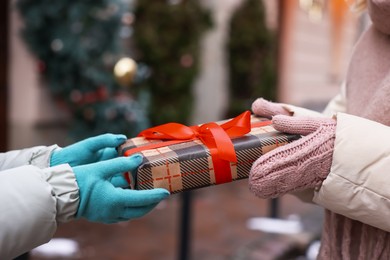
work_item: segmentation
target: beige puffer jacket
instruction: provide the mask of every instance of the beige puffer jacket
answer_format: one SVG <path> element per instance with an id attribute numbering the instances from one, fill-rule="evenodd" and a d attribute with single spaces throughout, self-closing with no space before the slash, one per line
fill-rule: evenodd
<path id="1" fill-rule="evenodd" d="M 324 113 L 328 116 L 333 114 L 337 119 L 336 137 L 331 171 L 320 188 L 311 193 L 312 200 L 325 208 L 325 221 L 323 229 L 321 247 L 319 255 L 319 259 L 390 259 L 390 144 L 390 0 L 368 0 L 368 8 L 372 24 L 359 40 L 355 47 L 349 66 L 345 83 L 340 94 L 331 101 Z M 284 105 L 297 115 L 306 115 L 307 111 L 292 106 Z"/>
<path id="2" fill-rule="evenodd" d="M 332 211 L 373 226 L 390 232 L 390 220 L 383 217 L 385 212 L 390 212 L 390 177 L 386 174 L 390 169 L 390 146 L 379 144 L 390 143 L 390 127 L 370 120 L 341 112 L 336 111 L 346 111 L 346 100 L 344 94 L 338 94 L 329 104 L 323 114 L 286 104 L 283 104 L 284 108 L 291 112 L 296 116 L 333 116 L 337 118 L 337 122 L 335 146 L 331 171 L 321 187 L 310 193 L 310 200 Z M 301 198 L 307 202 L 307 198 Z"/>

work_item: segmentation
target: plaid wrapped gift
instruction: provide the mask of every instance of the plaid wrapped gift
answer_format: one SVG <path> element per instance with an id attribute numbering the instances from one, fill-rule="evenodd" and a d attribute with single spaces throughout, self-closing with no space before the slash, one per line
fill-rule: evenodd
<path id="1" fill-rule="evenodd" d="M 129 156 L 136 153 L 141 153 L 144 157 L 144 161 L 133 175 L 129 174 L 129 181 L 132 187 L 140 190 L 158 188 L 165 188 L 172 194 L 193 189 L 220 184 L 237 180 L 248 178 L 251 167 L 254 161 L 267 152 L 301 137 L 297 135 L 292 135 L 279 132 L 272 127 L 271 122 L 267 119 L 251 116 L 249 110 L 229 121 L 224 121 L 189 127 L 175 123 L 171 123 L 148 129 L 142 132 L 139 137 L 129 139 L 117 149 L 120 155 Z"/>

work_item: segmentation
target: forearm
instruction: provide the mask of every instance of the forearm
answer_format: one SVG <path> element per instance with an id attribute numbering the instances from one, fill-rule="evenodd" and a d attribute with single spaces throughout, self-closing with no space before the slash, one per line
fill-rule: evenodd
<path id="1" fill-rule="evenodd" d="M 74 175 L 69 166 L 63 165 L 52 168 L 41 169 L 30 165 L 15 168 L 0 172 L 0 224 L 1 228 L 0 237 L 0 259 L 10 259 L 30 250 L 35 247 L 47 242 L 51 239 L 59 222 L 63 222 L 68 221 L 74 217 L 78 206 L 78 189 Z"/>
<path id="2" fill-rule="evenodd" d="M 390 222 L 386 217 L 390 212 L 390 180 L 388 177 L 388 171 L 390 168 L 390 159 L 388 155 L 390 152 L 390 127 L 365 119 L 345 114 L 338 114 L 335 145 L 331 169 L 330 173 L 323 183 L 321 187 L 314 195 L 314 202 L 334 212 L 370 225 L 390 232 Z"/>

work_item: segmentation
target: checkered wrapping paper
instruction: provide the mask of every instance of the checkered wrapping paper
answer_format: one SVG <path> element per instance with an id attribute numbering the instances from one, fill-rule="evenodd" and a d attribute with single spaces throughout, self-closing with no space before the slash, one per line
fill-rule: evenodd
<path id="1" fill-rule="evenodd" d="M 131 180 L 133 188 L 140 190 L 158 188 L 164 188 L 170 191 L 172 194 L 203 187 L 216 185 L 215 176 L 215 172 L 211 156 L 208 148 L 199 140 L 195 140 L 167 146 L 159 148 L 140 151 L 144 158 L 143 162 L 140 166 L 134 176 L 129 176 Z M 233 181 L 248 178 L 252 163 L 262 155 L 278 147 L 300 138 L 300 136 L 287 134 L 276 131 L 271 125 L 257 127 L 252 127 L 250 133 L 243 136 L 232 139 L 237 158 L 237 163 L 230 163 L 230 168 Z M 120 154 L 124 154 L 127 150 L 138 147 L 161 141 L 157 140 L 148 140 L 142 137 L 136 137 L 129 140 L 118 149 Z M 252 116 L 251 121 L 254 122 L 263 121 L 263 119 Z"/>

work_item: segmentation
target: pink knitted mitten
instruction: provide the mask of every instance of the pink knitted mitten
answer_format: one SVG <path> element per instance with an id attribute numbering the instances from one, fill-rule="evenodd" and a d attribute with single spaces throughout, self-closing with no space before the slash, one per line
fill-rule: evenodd
<path id="1" fill-rule="evenodd" d="M 304 135 L 301 139 L 273 150 L 263 155 L 253 164 L 249 178 L 249 186 L 251 191 L 257 196 L 261 198 L 274 198 L 292 191 L 298 191 L 319 186 L 326 177 L 330 171 L 334 146 L 336 123 L 335 119 L 327 118 L 297 117 L 278 115 L 273 117 L 273 126 L 279 131 L 287 133 Z"/>
<path id="2" fill-rule="evenodd" d="M 276 115 L 290 115 L 290 114 L 287 110 L 283 108 L 281 104 L 268 101 L 262 98 L 259 98 L 253 102 L 252 105 L 252 110 L 255 115 L 262 117 L 271 118 Z"/>

